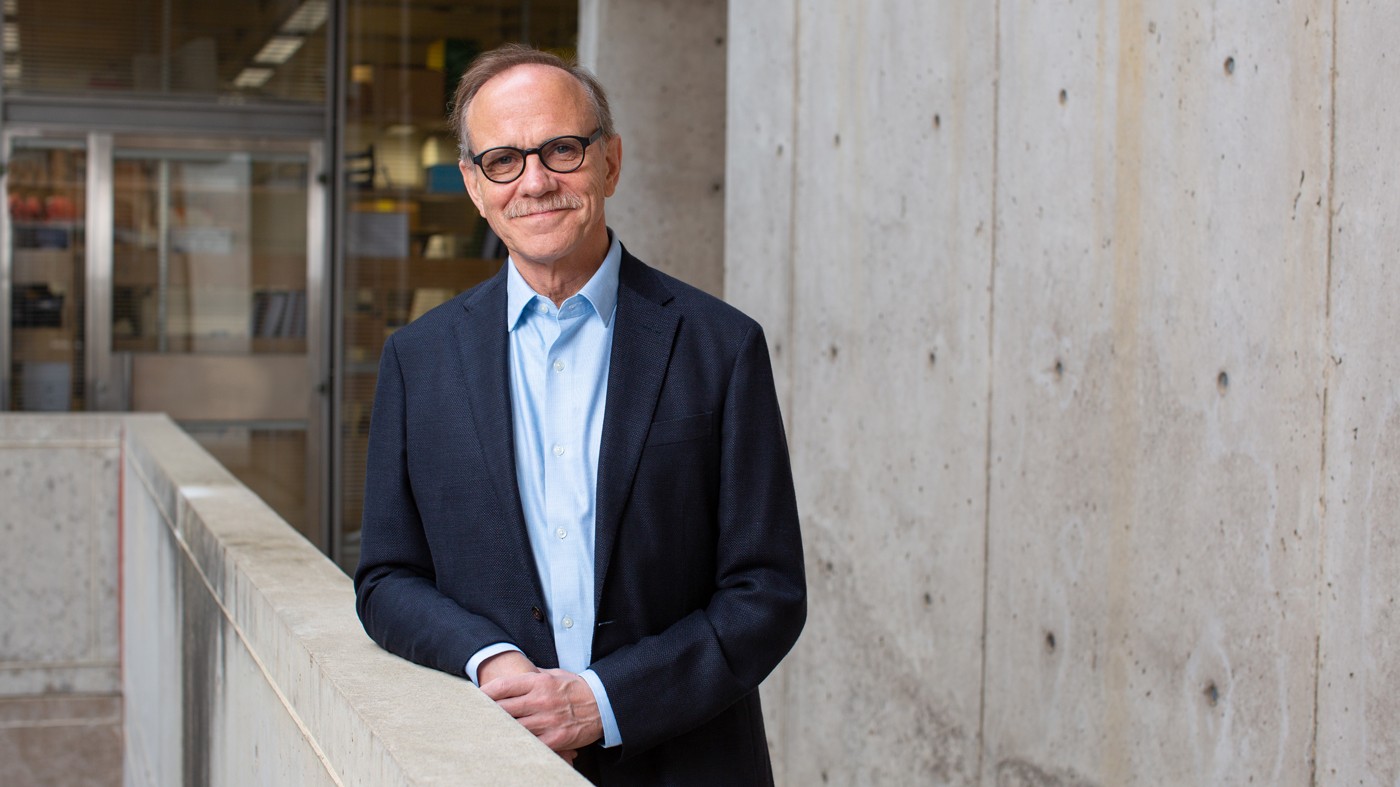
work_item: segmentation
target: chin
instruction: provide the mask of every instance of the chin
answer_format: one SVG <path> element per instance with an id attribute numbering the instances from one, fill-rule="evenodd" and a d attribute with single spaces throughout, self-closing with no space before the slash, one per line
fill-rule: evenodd
<path id="1" fill-rule="evenodd" d="M 552 262 L 568 256 L 584 246 L 585 234 L 573 231 L 562 230 L 557 232 L 528 235 L 517 235 L 515 245 L 510 244 L 509 239 L 504 239 L 508 248 L 533 261 Z"/>
<path id="2" fill-rule="evenodd" d="M 527 242 L 517 246 L 512 250 L 512 254 L 519 258 L 538 264 L 552 264 L 569 255 L 573 250 L 573 246 Z M 508 249 L 513 247 L 507 244 Z"/>

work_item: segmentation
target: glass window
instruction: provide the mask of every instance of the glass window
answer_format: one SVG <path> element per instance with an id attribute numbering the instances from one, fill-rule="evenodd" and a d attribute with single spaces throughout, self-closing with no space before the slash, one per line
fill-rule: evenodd
<path id="1" fill-rule="evenodd" d="M 569 60 L 576 55 L 578 0 L 501 0 L 497 2 L 388 4 L 371 0 L 349 0 L 347 11 L 347 64 L 344 132 L 346 205 L 343 271 L 339 293 L 343 355 L 335 365 L 343 372 L 339 394 L 337 559 L 348 572 L 357 564 L 368 428 L 380 351 L 385 340 L 395 329 L 497 272 L 505 253 L 468 198 L 458 168 L 458 147 L 447 126 L 448 106 L 458 79 L 477 53 L 508 42 L 522 42 L 554 51 Z"/>
<path id="2" fill-rule="evenodd" d="M 126 397 L 133 410 L 166 412 L 288 522 L 317 544 L 324 542 L 311 502 L 316 489 L 311 465 L 310 388 L 308 354 L 308 219 L 310 164 L 307 152 L 246 149 L 217 150 L 212 140 L 206 150 L 170 150 L 118 147 L 113 160 L 113 238 L 111 351 L 126 371 Z"/>
<path id="3" fill-rule="evenodd" d="M 16 139 L 10 152 L 7 179 L 12 261 L 10 317 L 11 333 L 11 390 L 7 393 L 11 409 L 25 411 L 75 411 L 84 409 L 84 378 L 85 260 L 86 148 L 80 140 Z"/>
<path id="4" fill-rule="evenodd" d="M 329 0 L 274 0 L 256 3 L 172 0 L 4 0 L 4 85 L 7 95 L 94 95 L 139 94 L 266 101 L 319 103 L 324 100 L 326 79 L 326 19 Z"/>
<path id="5" fill-rule="evenodd" d="M 246 152 L 181 154 L 119 150 L 114 165 L 113 350 L 119 352 L 306 353 L 307 160 L 304 155 L 251 154 Z"/>

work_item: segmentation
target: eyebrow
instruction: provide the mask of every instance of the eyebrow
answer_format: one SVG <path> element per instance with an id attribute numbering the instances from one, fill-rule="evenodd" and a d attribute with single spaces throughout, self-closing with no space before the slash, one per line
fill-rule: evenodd
<path id="1" fill-rule="evenodd" d="M 555 133 L 541 140 L 536 144 L 532 145 L 526 144 L 496 144 L 480 148 L 478 153 L 497 148 L 507 147 L 522 150 L 532 150 L 550 141 L 563 137 L 581 137 L 585 139 L 589 138 L 590 134 L 584 133 L 574 133 L 566 132 L 564 133 Z"/>

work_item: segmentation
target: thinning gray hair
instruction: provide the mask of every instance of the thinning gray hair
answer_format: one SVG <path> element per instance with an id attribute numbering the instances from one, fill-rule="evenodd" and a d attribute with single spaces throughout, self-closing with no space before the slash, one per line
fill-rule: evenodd
<path id="1" fill-rule="evenodd" d="M 616 135 L 608 100 L 601 84 L 591 72 L 576 63 L 571 63 L 554 54 L 521 44 L 506 44 L 478 56 L 461 78 L 454 94 L 450 124 L 459 141 L 460 158 L 465 161 L 472 155 L 466 115 L 471 102 L 484 84 L 494 77 L 516 66 L 529 64 L 549 66 L 565 71 L 580 84 L 593 110 L 598 128 L 606 140 Z"/>

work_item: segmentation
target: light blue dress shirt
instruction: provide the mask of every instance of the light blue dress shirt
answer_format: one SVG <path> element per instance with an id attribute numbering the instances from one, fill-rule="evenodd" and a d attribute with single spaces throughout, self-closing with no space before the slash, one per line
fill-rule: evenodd
<path id="1" fill-rule="evenodd" d="M 621 256 L 621 245 L 614 235 L 602 265 L 580 291 L 557 306 L 534 291 L 520 275 L 513 260 L 507 262 L 507 326 L 509 333 L 510 385 L 518 487 L 534 559 L 540 577 L 561 668 L 581 675 L 593 692 L 603 722 L 605 747 L 620 745 L 620 734 L 604 686 L 589 666 L 595 621 L 594 594 L 596 487 Z M 476 683 L 478 665 L 491 656 L 518 648 L 506 642 L 482 648 L 466 665 L 468 676 Z"/>

